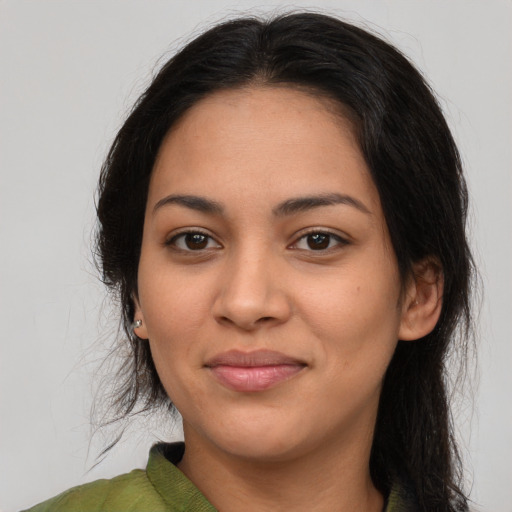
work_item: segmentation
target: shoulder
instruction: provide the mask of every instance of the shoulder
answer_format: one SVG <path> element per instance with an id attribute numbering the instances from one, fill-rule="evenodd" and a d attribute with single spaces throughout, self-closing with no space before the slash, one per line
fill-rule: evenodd
<path id="1" fill-rule="evenodd" d="M 109 480 L 99 480 L 72 488 L 53 498 L 29 509 L 25 512 L 101 512 L 105 511 L 114 512 L 142 512 L 147 511 L 158 512 L 167 510 L 164 502 L 147 477 L 146 472 L 140 469 L 119 476 Z"/>
<path id="2" fill-rule="evenodd" d="M 73 488 L 53 498 L 27 510 L 24 512 L 166 512 L 177 511 L 216 512 L 214 508 L 192 482 L 176 467 L 183 455 L 185 448 L 184 443 L 156 444 L 151 450 L 146 470 L 137 469 L 109 480 L 99 480 Z"/>

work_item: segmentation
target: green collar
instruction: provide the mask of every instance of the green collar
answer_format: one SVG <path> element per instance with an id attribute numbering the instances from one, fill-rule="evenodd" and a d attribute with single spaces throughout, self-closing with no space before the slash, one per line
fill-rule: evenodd
<path id="1" fill-rule="evenodd" d="M 183 456 L 185 447 L 184 443 L 160 443 L 152 447 L 149 456 L 146 472 L 148 478 L 153 486 L 169 509 L 174 511 L 215 512 L 216 510 L 207 500 L 199 490 L 176 466 Z"/>
<path id="2" fill-rule="evenodd" d="M 216 510 L 199 490 L 175 465 L 183 458 L 185 447 L 184 443 L 161 443 L 153 446 L 150 452 L 146 473 L 149 480 L 169 509 L 174 511 L 215 512 Z M 397 484 L 392 487 L 384 512 L 412 512 L 416 509 L 413 498 L 401 485 Z"/>

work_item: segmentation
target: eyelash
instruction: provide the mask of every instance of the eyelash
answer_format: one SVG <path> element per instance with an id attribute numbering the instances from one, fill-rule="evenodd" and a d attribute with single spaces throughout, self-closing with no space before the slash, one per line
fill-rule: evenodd
<path id="1" fill-rule="evenodd" d="M 215 239 L 206 232 L 198 229 L 189 230 L 183 231 L 173 235 L 172 237 L 165 242 L 165 245 L 172 247 L 177 250 L 184 252 L 200 252 L 206 250 L 213 248 L 208 246 L 212 240 L 217 247 L 214 248 L 222 247 L 215 240 Z M 178 246 L 177 241 L 182 238 L 185 244 L 187 243 L 186 238 L 188 236 L 196 236 L 198 235 L 205 238 L 207 246 L 194 249 L 181 247 Z"/>
<path id="2" fill-rule="evenodd" d="M 288 247 L 291 249 L 315 253 L 323 253 L 330 252 L 340 246 L 342 247 L 347 245 L 351 242 L 341 236 L 328 230 L 316 228 L 303 233 Z M 198 229 L 190 229 L 173 235 L 170 239 L 165 242 L 165 245 L 181 252 L 195 252 L 200 253 L 208 250 L 217 249 L 222 247 L 213 237 L 206 232 Z M 199 247 L 193 248 L 187 245 L 186 237 L 193 237 L 198 235 L 204 238 L 198 238 L 197 242 L 205 242 L 205 245 Z M 317 248 L 314 248 L 309 244 L 308 237 L 317 237 L 314 243 L 318 243 Z M 308 244 L 308 248 L 302 248 L 298 245 L 303 241 Z M 181 238 L 186 247 L 179 247 L 178 242 Z M 327 239 L 327 246 L 321 247 Z M 330 245 L 334 241 L 336 245 Z M 214 247 L 210 246 L 213 241 Z"/>
<path id="3" fill-rule="evenodd" d="M 324 229 L 314 228 L 302 234 L 290 247 L 294 249 L 303 250 L 309 252 L 313 252 L 324 253 L 333 250 L 337 247 L 341 246 L 345 246 L 349 244 L 349 241 L 338 234 Z M 328 241 L 328 246 L 315 249 L 308 245 L 309 249 L 302 248 L 298 247 L 299 242 L 304 241 L 308 244 L 307 238 L 313 236 L 317 236 L 324 237 L 320 239 L 320 244 L 326 237 Z M 334 240 L 336 243 L 336 245 L 331 246 L 331 242 Z"/>

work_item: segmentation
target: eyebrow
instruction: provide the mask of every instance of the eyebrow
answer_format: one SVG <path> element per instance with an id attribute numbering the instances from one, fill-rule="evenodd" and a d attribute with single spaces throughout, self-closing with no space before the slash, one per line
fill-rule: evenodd
<path id="1" fill-rule="evenodd" d="M 370 211 L 362 202 L 351 196 L 337 193 L 330 193 L 311 196 L 307 196 L 289 199 L 277 205 L 272 211 L 275 216 L 280 217 L 286 216 L 320 207 L 336 205 L 340 204 L 351 206 L 366 214 L 371 215 Z M 153 213 L 164 206 L 175 204 L 204 213 L 219 215 L 224 212 L 224 208 L 222 204 L 216 201 L 201 196 L 189 195 L 170 195 L 163 198 L 156 203 L 153 209 Z"/>
<path id="2" fill-rule="evenodd" d="M 153 209 L 154 214 L 158 209 L 171 204 L 176 204 L 201 212 L 211 214 L 222 214 L 224 210 L 223 206 L 219 203 L 213 200 L 204 197 L 192 195 L 170 195 L 163 198 L 156 203 Z"/>
<path id="3" fill-rule="evenodd" d="M 366 214 L 371 215 L 371 211 L 360 201 L 348 195 L 344 195 L 336 193 L 331 193 L 329 194 L 325 194 L 295 198 L 287 200 L 275 207 L 273 210 L 274 215 L 279 216 L 285 216 L 314 209 L 319 207 L 337 205 L 339 204 L 351 206 Z"/>

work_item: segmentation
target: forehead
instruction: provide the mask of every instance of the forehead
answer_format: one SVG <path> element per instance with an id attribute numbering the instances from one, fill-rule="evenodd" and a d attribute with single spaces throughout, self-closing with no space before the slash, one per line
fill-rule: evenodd
<path id="1" fill-rule="evenodd" d="M 265 189 L 277 201 L 286 199 L 286 195 L 302 195 L 331 192 L 359 194 L 372 206 L 379 202 L 378 195 L 359 147 L 352 122 L 342 115 L 342 109 L 333 101 L 322 96 L 314 97 L 312 93 L 287 87 L 270 87 L 264 86 L 216 92 L 197 103 L 173 126 L 162 143 L 154 168 L 150 188 L 150 200 L 157 201 L 159 194 L 178 192 L 220 196 L 232 194 L 251 196 L 251 191 Z"/>

